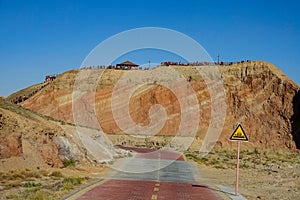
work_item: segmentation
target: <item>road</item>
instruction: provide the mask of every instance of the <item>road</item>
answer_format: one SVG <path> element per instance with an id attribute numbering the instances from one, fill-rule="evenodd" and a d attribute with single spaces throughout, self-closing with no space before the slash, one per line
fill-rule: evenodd
<path id="1" fill-rule="evenodd" d="M 185 162 L 183 156 L 179 153 L 163 150 L 156 151 L 148 149 L 130 148 L 124 148 L 128 150 L 133 150 L 138 153 L 132 158 L 121 159 L 114 164 L 112 169 L 106 171 L 107 179 L 100 184 L 78 197 L 77 200 L 89 200 L 93 199 L 106 200 L 165 200 L 203 200 L 218 200 L 222 198 L 210 188 L 204 185 L 200 185 L 197 181 L 200 177 L 196 164 Z"/>

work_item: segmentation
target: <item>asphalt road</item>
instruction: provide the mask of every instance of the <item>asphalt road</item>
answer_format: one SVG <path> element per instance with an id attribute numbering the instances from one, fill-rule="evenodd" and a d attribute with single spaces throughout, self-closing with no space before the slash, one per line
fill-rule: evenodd
<path id="1" fill-rule="evenodd" d="M 154 151 L 149 149 L 127 148 L 126 149 L 138 152 L 133 158 L 120 159 L 114 164 L 110 170 L 106 171 L 106 180 L 75 199 L 82 200 L 89 200 L 93 199 L 106 200 L 154 200 L 158 199 L 173 200 L 179 199 L 182 200 L 211 200 L 222 199 L 215 191 L 204 185 L 200 185 L 197 181 L 200 177 L 196 164 L 185 162 L 183 158 L 179 153 L 164 150 Z"/>

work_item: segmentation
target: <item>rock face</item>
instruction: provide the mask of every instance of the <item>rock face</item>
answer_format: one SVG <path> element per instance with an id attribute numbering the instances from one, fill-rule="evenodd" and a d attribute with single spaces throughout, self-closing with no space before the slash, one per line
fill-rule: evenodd
<path id="1" fill-rule="evenodd" d="M 107 134 L 123 135 L 121 140 L 114 137 L 114 143 L 119 144 L 125 141 L 129 144 L 132 137 L 123 133 L 132 129 L 129 123 L 125 131 L 117 121 L 127 121 L 121 116 L 116 116 L 117 113 L 128 111 L 133 122 L 141 127 L 151 125 L 151 119 L 161 120 L 155 118 L 156 109 L 151 115 L 151 109 L 157 104 L 162 106 L 167 117 L 160 130 L 152 134 L 158 137 L 174 136 L 178 133 L 183 111 L 178 96 L 179 92 L 188 99 L 195 95 L 198 101 L 197 105 L 190 103 L 190 107 L 199 106 L 199 126 L 197 131 L 196 140 L 199 144 L 196 148 L 200 146 L 212 120 L 212 109 L 211 96 L 204 78 L 198 71 L 198 67 L 186 67 L 174 66 L 172 67 L 160 67 L 154 70 L 145 72 L 158 78 L 154 80 L 144 77 L 147 83 L 137 88 L 132 94 L 128 105 L 124 104 L 122 95 L 115 93 L 117 85 L 124 77 L 128 77 L 119 90 L 124 91 L 131 85 L 139 85 L 138 79 L 141 79 L 138 71 L 98 70 L 86 70 L 66 72 L 25 102 L 22 106 L 48 116 L 68 122 L 74 123 L 74 108 L 80 113 L 77 117 L 82 125 L 100 128 Z M 250 139 L 246 146 L 253 147 L 275 149 L 281 148 L 288 149 L 299 149 L 300 144 L 299 105 L 299 86 L 294 83 L 274 66 L 264 62 L 248 62 L 229 66 L 218 66 L 221 75 L 226 96 L 226 102 L 227 108 L 225 122 L 218 142 L 219 146 L 231 146 L 236 143 L 229 142 L 228 138 L 238 123 L 242 124 Z M 192 85 L 193 95 L 187 93 L 187 88 L 175 81 L 175 75 L 165 69 L 176 70 L 184 79 Z M 160 83 L 171 84 L 177 89 L 177 94 Z M 77 97 L 73 86 L 77 84 L 79 93 L 83 91 L 85 95 Z M 78 73 L 85 75 L 89 79 L 83 79 L 75 83 Z M 113 93 L 120 101 L 112 101 Z M 101 80 L 97 79 L 97 74 L 102 73 Z M 190 126 L 189 122 L 185 122 L 186 129 Z M 139 145 L 135 141 L 133 145 Z M 116 113 L 112 112 L 114 108 Z"/>
<path id="2" fill-rule="evenodd" d="M 294 140 L 298 149 L 300 149 L 300 119 L 299 121 L 300 115 L 300 92 L 299 90 L 295 96 L 294 95 L 293 102 L 293 113 L 294 113 L 292 117 L 292 131 Z"/>
<path id="3" fill-rule="evenodd" d="M 47 165 L 49 166 L 58 167 L 62 166 L 62 163 L 60 159 L 58 154 L 58 150 L 52 139 L 54 135 L 58 135 L 62 133 L 61 129 L 59 129 L 53 125 L 47 125 L 40 121 L 31 120 L 25 117 L 20 116 L 14 112 L 1 108 L 0 109 L 0 159 L 5 160 L 12 158 L 17 159 L 21 161 L 27 162 L 35 161 L 32 166 L 38 165 L 40 167 Z M 3 161 L 1 164 L 5 163 Z"/>
<path id="4" fill-rule="evenodd" d="M 295 114 L 295 107 L 300 104 L 294 100 L 294 99 L 299 91 L 299 87 L 291 81 L 276 68 L 274 66 L 267 63 L 255 62 L 257 63 L 245 63 L 240 66 L 228 67 L 221 69 L 224 79 L 224 85 L 227 91 L 228 111 L 228 115 L 233 117 L 233 121 L 240 122 L 243 124 L 250 137 L 251 141 L 250 146 L 253 140 L 253 142 L 264 147 L 273 149 L 284 148 L 295 149 L 298 140 L 294 136 L 299 135 L 295 130 L 299 131 L 299 127 L 292 128 L 292 123 L 298 119 L 292 119 Z M 224 127 L 230 130 L 230 126 Z"/>
<path id="5" fill-rule="evenodd" d="M 23 152 L 22 151 L 22 144 L 21 139 L 22 138 L 18 137 L 8 136 L 10 137 L 6 137 L 0 138 L 0 143 L 1 147 L 0 152 L 0 158 L 9 158 L 13 156 L 21 156 Z"/>
<path id="6" fill-rule="evenodd" d="M 76 127 L 57 121 L 51 119 L 20 107 L 16 105 L 0 100 L 0 172 L 4 171 L 22 169 L 32 169 L 54 167 L 63 167 L 63 159 L 72 159 L 76 161 L 94 163 L 94 160 L 99 161 L 112 159 L 115 150 L 108 148 L 108 145 L 100 142 L 95 142 L 88 147 L 83 143 L 78 136 Z M 90 134 L 88 135 L 81 134 L 87 142 L 94 141 L 89 135 L 97 135 L 98 133 L 92 129 L 82 127 L 80 131 Z M 96 154 L 89 151 L 93 148 L 96 148 L 101 151 Z"/>

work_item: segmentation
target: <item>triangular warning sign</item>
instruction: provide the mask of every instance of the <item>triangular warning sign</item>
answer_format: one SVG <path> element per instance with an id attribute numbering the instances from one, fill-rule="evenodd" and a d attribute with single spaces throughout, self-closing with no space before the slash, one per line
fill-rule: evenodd
<path id="1" fill-rule="evenodd" d="M 241 124 L 238 124 L 238 125 L 230 137 L 229 140 L 243 141 L 247 141 L 249 140 L 248 137 L 245 132 L 244 129 L 243 129 Z"/>

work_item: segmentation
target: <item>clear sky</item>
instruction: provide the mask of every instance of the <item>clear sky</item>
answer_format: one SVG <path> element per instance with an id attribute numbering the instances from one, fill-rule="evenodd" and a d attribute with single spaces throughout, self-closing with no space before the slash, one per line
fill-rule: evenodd
<path id="1" fill-rule="evenodd" d="M 92 49 L 102 41 L 115 34 L 130 29 L 144 27 L 160 27 L 172 29 L 183 33 L 191 37 L 201 44 L 216 61 L 219 52 L 222 61 L 259 60 L 266 61 L 275 65 L 300 86 L 300 0 L 225 0 L 190 0 L 178 1 L 174 0 L 132 1 L 120 1 L 110 0 L 100 1 L 84 0 L 80 1 L 64 0 L 0 0 L 0 96 L 6 96 L 16 91 L 36 83 L 42 82 L 45 75 L 61 73 L 70 69 L 75 69 L 79 67 L 83 60 Z M 148 59 L 156 59 L 139 57 L 132 61 L 141 64 Z"/>

